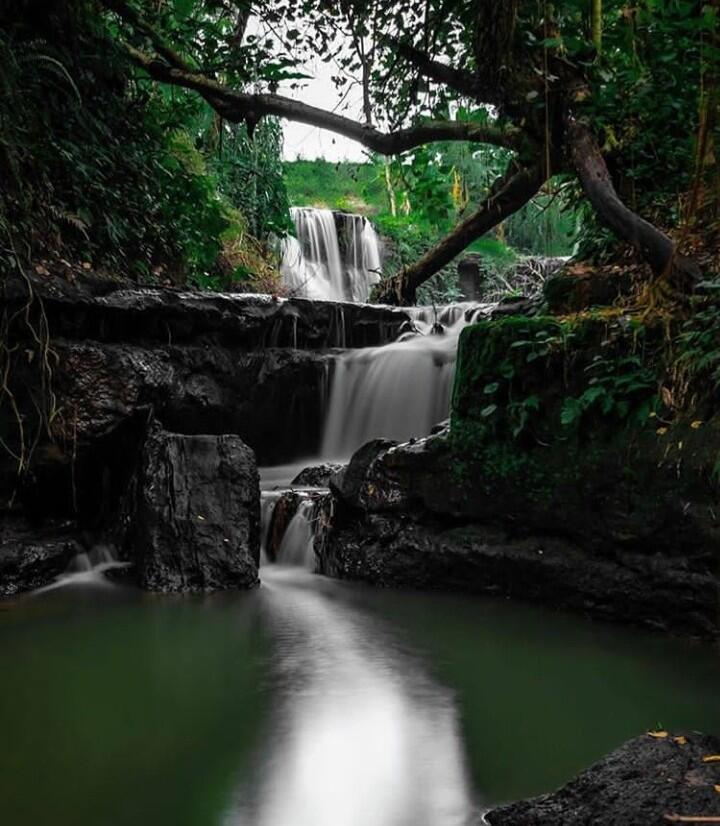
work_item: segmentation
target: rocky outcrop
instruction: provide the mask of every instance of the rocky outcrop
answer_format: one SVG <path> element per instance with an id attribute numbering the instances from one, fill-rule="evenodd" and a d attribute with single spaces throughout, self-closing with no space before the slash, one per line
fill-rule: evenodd
<path id="1" fill-rule="evenodd" d="M 544 796 L 503 806 L 488 812 L 484 818 L 490 826 L 639 826 L 663 826 L 669 823 L 701 823 L 720 822 L 720 761 L 720 738 L 695 734 L 672 736 L 664 731 L 633 739 L 587 770 L 558 791 Z M 715 757 L 715 761 L 707 761 L 707 757 Z"/>
<path id="2" fill-rule="evenodd" d="M 65 444 L 75 446 L 93 443 L 139 410 L 152 409 L 155 417 L 169 430 L 191 434 L 202 433 L 211 434 L 234 433 L 256 449 L 263 463 L 271 464 L 297 452 L 313 452 L 320 440 L 322 396 L 320 392 L 327 370 L 328 356 L 319 352 L 282 349 L 251 351 L 217 347 L 159 345 L 144 347 L 93 341 L 82 342 L 59 340 L 53 346 L 59 358 L 55 386 L 61 413 L 55 426 Z"/>
<path id="3" fill-rule="evenodd" d="M 6 597 L 47 585 L 64 572 L 73 557 L 82 551 L 81 546 L 68 529 L 68 525 L 48 523 L 41 525 L 37 525 L 12 517 L 6 516 L 0 520 L 0 596 Z"/>
<path id="4" fill-rule="evenodd" d="M 133 564 L 135 577 L 142 587 L 156 591 L 201 591 L 248 588 L 257 584 L 260 543 L 260 501 L 258 472 L 253 452 L 236 436 L 183 435 L 166 432 L 153 424 L 144 443 L 139 468 L 131 484 L 119 529 L 121 546 L 124 554 Z"/>
<path id="5" fill-rule="evenodd" d="M 603 473 L 596 467 L 580 486 L 560 455 L 546 460 L 542 476 L 526 472 L 521 453 L 508 453 L 507 468 L 517 468 L 517 476 L 497 477 L 498 452 L 493 454 L 495 464 L 464 469 L 447 432 L 401 445 L 379 440 L 365 445 L 330 483 L 337 504 L 317 544 L 320 572 L 389 587 L 441 588 L 516 597 L 579 611 L 588 615 L 702 637 L 717 636 L 720 583 L 715 565 L 717 550 L 712 502 L 698 485 L 693 500 L 677 496 L 678 472 L 664 476 L 658 470 L 659 457 L 646 445 L 645 467 L 649 475 L 639 496 L 623 484 L 622 464 L 615 467 L 610 453 Z M 543 482 L 542 497 L 536 496 L 538 479 Z"/>
<path id="6" fill-rule="evenodd" d="M 151 342 L 180 345 L 195 343 L 248 350 L 269 347 L 292 347 L 306 349 L 376 346 L 395 339 L 410 317 L 402 309 L 372 305 L 301 299 L 282 299 L 266 295 L 251 295 L 158 288 L 130 288 L 127 284 L 97 279 L 73 285 L 58 278 L 34 278 L 33 283 L 34 292 L 42 298 L 47 319 L 54 336 L 69 338 L 146 345 Z M 4 297 L 9 305 L 23 306 L 27 299 L 27 287 L 21 280 L 9 280 L 4 289 Z"/>
<path id="7" fill-rule="evenodd" d="M 330 478 L 340 471 L 344 466 L 339 463 L 324 463 L 319 465 L 310 466 L 301 471 L 291 482 L 291 486 L 302 487 L 311 487 L 324 488 L 328 487 Z"/>

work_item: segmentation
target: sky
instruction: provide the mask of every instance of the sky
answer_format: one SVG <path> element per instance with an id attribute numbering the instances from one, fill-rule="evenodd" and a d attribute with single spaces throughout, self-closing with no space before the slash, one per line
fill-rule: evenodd
<path id="1" fill-rule="evenodd" d="M 366 159 L 362 146 L 356 142 L 327 131 L 301 124 L 283 120 L 284 142 L 284 156 L 286 160 L 294 160 L 300 156 L 306 159 L 324 158 L 331 161 L 349 160 L 354 161 L 362 161 Z M 289 97 L 324 109 L 335 110 L 341 105 L 349 107 L 338 110 L 339 113 L 357 119 L 361 118 L 361 94 L 359 88 L 352 90 L 343 103 L 331 79 L 334 69 L 333 65 L 317 60 L 312 65 L 304 67 L 304 71 L 314 76 L 302 89 L 290 89 L 290 84 L 282 84 L 279 92 Z"/>

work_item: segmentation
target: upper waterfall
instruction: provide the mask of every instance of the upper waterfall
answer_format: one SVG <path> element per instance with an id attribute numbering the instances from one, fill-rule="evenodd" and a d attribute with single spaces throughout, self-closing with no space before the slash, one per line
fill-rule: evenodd
<path id="1" fill-rule="evenodd" d="M 292 295 L 309 298 L 357 302 L 366 302 L 372 286 L 380 280 L 381 266 L 380 241 L 371 223 L 364 216 L 306 207 L 292 207 L 291 212 L 297 237 L 288 236 L 283 240 L 281 271 L 284 285 Z"/>

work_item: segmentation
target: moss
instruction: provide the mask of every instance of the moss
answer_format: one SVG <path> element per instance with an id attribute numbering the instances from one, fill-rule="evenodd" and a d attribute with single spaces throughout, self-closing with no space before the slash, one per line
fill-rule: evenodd
<path id="1" fill-rule="evenodd" d="M 536 502 L 549 502 L 560 487 L 579 484 L 596 473 L 609 454 L 615 457 L 618 474 L 638 434 L 656 423 L 651 414 L 657 401 L 660 336 L 640 324 L 595 313 L 569 319 L 512 317 L 482 322 L 466 328 L 461 336 L 453 398 L 450 441 L 458 476 L 490 490 L 515 485 Z"/>

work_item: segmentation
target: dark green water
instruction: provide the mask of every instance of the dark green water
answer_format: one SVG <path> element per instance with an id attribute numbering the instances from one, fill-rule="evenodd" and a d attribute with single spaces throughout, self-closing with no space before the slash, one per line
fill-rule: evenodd
<path id="1" fill-rule="evenodd" d="M 449 826 L 477 822 L 477 810 L 491 803 L 550 790 L 630 736 L 657 726 L 720 732 L 720 661 L 714 648 L 585 621 L 516 604 L 457 596 L 372 591 L 293 571 L 270 571 L 265 585 L 254 593 L 190 598 L 158 597 L 118 588 L 66 588 L 0 605 L 0 810 L 6 826 L 92 826 L 251 824 L 261 826 Z"/>

